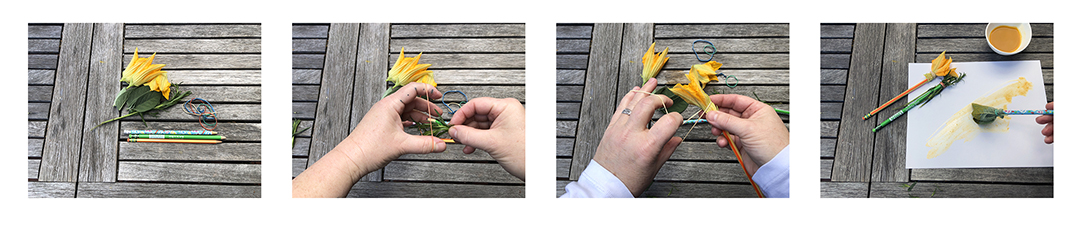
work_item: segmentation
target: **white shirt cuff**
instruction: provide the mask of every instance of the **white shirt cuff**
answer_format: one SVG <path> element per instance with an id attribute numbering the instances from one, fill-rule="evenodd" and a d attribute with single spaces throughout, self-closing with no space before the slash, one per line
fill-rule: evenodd
<path id="1" fill-rule="evenodd" d="M 593 160 L 591 160 L 587 167 L 579 177 L 578 181 L 569 183 L 565 188 L 566 192 L 559 198 L 632 198 L 634 197 L 622 181 L 609 171 Z"/>
<path id="2" fill-rule="evenodd" d="M 759 168 L 753 177 L 753 179 L 760 187 L 765 196 L 771 198 L 789 198 L 789 146 L 787 146 L 771 160 Z"/>

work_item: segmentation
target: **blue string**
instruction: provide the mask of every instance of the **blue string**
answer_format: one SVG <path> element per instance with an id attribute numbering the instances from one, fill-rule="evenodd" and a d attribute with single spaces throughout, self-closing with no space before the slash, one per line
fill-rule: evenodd
<path id="1" fill-rule="evenodd" d="M 463 100 L 469 100 L 469 99 L 466 94 L 461 91 L 457 90 L 451 90 L 444 92 L 442 95 L 441 102 L 444 106 L 446 108 L 449 110 L 450 114 L 454 115 L 461 106 L 461 103 L 459 107 L 459 108 L 452 109 L 445 100 L 446 100 L 448 92 L 449 93 L 458 93 L 462 95 L 463 96 Z"/>
<path id="2" fill-rule="evenodd" d="M 695 55 L 695 56 L 699 61 L 703 62 L 707 62 L 713 60 L 714 54 L 717 53 L 717 49 L 715 47 L 712 42 L 705 40 L 695 40 L 692 44 L 692 50 Z M 701 59 L 697 52 L 696 51 L 695 44 L 700 42 L 704 42 L 708 44 L 708 45 L 703 47 L 703 52 L 704 52 L 711 57 L 710 58 L 706 60 Z M 709 51 L 707 50 L 708 46 L 711 50 Z"/>

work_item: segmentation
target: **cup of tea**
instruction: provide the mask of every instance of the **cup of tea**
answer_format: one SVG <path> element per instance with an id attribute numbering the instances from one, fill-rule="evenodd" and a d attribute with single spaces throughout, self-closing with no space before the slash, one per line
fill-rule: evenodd
<path id="1" fill-rule="evenodd" d="M 989 23 L 985 30 L 985 36 L 988 44 L 993 51 L 1001 55 L 1007 56 L 1016 54 L 1024 50 L 1030 43 L 1032 36 L 1031 27 L 1029 23 Z"/>

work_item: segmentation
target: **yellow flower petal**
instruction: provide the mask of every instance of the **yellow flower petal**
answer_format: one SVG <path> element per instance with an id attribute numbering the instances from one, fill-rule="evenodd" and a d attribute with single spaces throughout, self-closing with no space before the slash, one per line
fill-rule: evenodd
<path id="1" fill-rule="evenodd" d="M 669 90 L 680 97 L 688 103 L 696 106 L 706 111 L 716 110 L 718 109 L 702 89 L 701 87 L 694 84 L 684 85 L 678 84 Z"/>
<path id="2" fill-rule="evenodd" d="M 434 79 L 432 78 L 433 72 L 426 69 L 432 65 L 430 64 L 418 64 L 421 54 L 420 52 L 416 57 L 405 57 L 404 52 L 404 47 L 400 51 L 400 55 L 396 62 L 388 73 L 388 77 L 386 81 L 391 81 L 397 86 L 403 86 L 412 82 L 421 82 L 436 86 Z"/>
<path id="3" fill-rule="evenodd" d="M 659 72 L 662 67 L 669 59 L 666 55 L 668 54 L 668 47 L 664 49 L 661 53 L 655 54 L 654 49 L 655 43 L 652 44 L 644 55 L 642 61 L 643 65 L 643 69 L 641 77 L 643 78 L 643 83 L 646 83 L 646 81 L 657 76 Z"/>
<path id="4" fill-rule="evenodd" d="M 690 75 L 693 71 L 698 74 L 697 78 L 699 79 L 700 85 L 707 83 L 711 81 L 719 81 L 716 72 L 723 64 L 713 61 L 709 61 L 709 62 L 702 64 L 693 65 L 690 71 Z"/>

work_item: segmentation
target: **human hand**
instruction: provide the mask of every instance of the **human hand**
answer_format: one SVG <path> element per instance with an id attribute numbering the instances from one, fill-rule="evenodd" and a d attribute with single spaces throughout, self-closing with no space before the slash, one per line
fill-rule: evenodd
<path id="1" fill-rule="evenodd" d="M 1053 122 L 1054 120 L 1053 115 L 1042 115 L 1036 118 L 1036 122 L 1039 124 L 1046 124 L 1046 125 L 1041 132 L 1045 137 L 1045 143 L 1049 144 L 1053 144 Z M 1046 106 L 1046 110 L 1053 110 L 1054 106 L 1054 102 L 1049 102 Z"/>
<path id="2" fill-rule="evenodd" d="M 634 196 L 639 196 L 651 183 L 661 167 L 681 142 L 681 138 L 673 136 L 682 122 L 682 118 L 679 113 L 669 113 L 660 118 L 649 130 L 647 126 L 657 108 L 672 105 L 672 100 L 664 96 L 658 95 L 647 95 L 657 87 L 657 80 L 652 78 L 641 88 L 637 87 L 625 95 L 616 109 L 595 153 L 593 160 L 612 173 L 621 180 Z M 630 114 L 621 113 L 626 109 L 631 109 Z"/>
<path id="3" fill-rule="evenodd" d="M 710 95 L 711 99 L 720 110 L 706 113 L 707 120 L 713 126 L 712 133 L 718 137 L 717 142 L 720 147 L 729 147 L 728 141 L 720 135 L 723 129 L 733 134 L 731 138 L 745 160 L 745 164 L 750 174 L 754 174 L 756 170 L 770 160 L 789 144 L 789 132 L 774 109 L 768 105 L 746 96 L 733 94 Z"/>
<path id="4" fill-rule="evenodd" d="M 453 139 L 466 145 L 462 151 L 466 154 L 473 153 L 477 148 L 486 151 L 509 173 L 525 181 L 525 108 L 515 98 L 498 99 L 487 97 L 479 97 L 471 100 L 456 111 L 449 123 L 455 125 L 448 131 Z"/>

